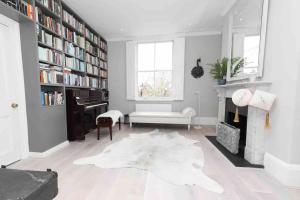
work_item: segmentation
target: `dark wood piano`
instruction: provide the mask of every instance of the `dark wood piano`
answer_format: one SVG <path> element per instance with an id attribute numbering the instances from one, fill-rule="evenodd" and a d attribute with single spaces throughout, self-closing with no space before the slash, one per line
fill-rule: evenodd
<path id="1" fill-rule="evenodd" d="M 84 140 L 87 133 L 91 130 L 96 128 L 96 117 L 100 114 L 106 112 L 108 108 L 108 100 L 105 94 L 108 91 L 101 90 L 97 90 L 79 89 L 67 88 L 66 91 L 67 120 L 68 140 L 72 141 L 77 140 Z"/>

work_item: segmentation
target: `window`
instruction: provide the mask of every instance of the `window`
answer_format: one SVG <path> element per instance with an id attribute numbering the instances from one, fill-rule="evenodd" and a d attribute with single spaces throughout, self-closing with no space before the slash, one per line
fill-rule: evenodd
<path id="1" fill-rule="evenodd" d="M 172 86 L 173 56 L 173 42 L 157 42 L 153 43 L 139 43 L 137 51 L 137 93 L 139 98 L 168 98 L 172 97 Z"/>

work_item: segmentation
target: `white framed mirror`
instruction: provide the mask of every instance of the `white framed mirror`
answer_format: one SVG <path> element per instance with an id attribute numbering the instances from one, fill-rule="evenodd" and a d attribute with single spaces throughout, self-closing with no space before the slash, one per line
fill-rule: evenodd
<path id="1" fill-rule="evenodd" d="M 227 74 L 227 81 L 243 80 L 244 79 L 262 77 L 263 73 L 264 61 L 265 45 L 267 29 L 268 14 L 269 0 L 238 0 L 232 8 L 229 14 L 229 24 L 230 28 L 229 45 L 229 62 Z M 244 63 L 241 65 L 240 63 Z"/>

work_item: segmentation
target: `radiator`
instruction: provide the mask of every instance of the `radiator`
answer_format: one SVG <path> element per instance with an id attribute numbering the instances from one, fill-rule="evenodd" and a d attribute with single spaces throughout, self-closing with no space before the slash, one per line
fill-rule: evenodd
<path id="1" fill-rule="evenodd" d="M 233 154 L 237 154 L 239 151 L 240 130 L 240 129 L 234 127 L 230 125 L 223 122 L 219 122 L 217 126 L 217 141 Z"/>
<path id="2" fill-rule="evenodd" d="M 170 104 L 136 104 L 136 111 L 139 112 L 172 112 L 172 105 Z"/>

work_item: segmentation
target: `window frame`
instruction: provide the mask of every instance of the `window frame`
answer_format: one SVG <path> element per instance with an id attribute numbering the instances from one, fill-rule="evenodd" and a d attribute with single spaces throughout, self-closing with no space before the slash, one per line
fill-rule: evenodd
<path id="1" fill-rule="evenodd" d="M 174 101 L 173 86 L 173 79 L 174 63 L 173 59 L 174 55 L 174 40 L 156 40 L 154 41 L 141 41 L 137 42 L 136 59 L 137 66 L 135 71 L 135 75 L 136 79 L 135 87 L 136 93 L 135 91 L 136 97 L 134 98 L 138 101 Z M 171 96 L 167 97 L 160 96 L 142 97 L 139 96 L 139 84 L 138 86 L 139 75 L 138 77 L 139 72 L 150 72 L 154 73 L 154 88 L 155 86 L 155 76 L 156 72 L 171 72 L 171 82 L 172 84 L 171 89 L 172 93 Z M 156 44 L 159 43 L 168 43 L 168 42 L 172 43 L 172 68 L 169 70 L 157 70 L 156 65 Z M 138 55 L 139 51 L 138 49 L 140 44 L 155 44 L 154 47 L 154 69 L 152 70 L 139 70 L 138 61 Z"/>

